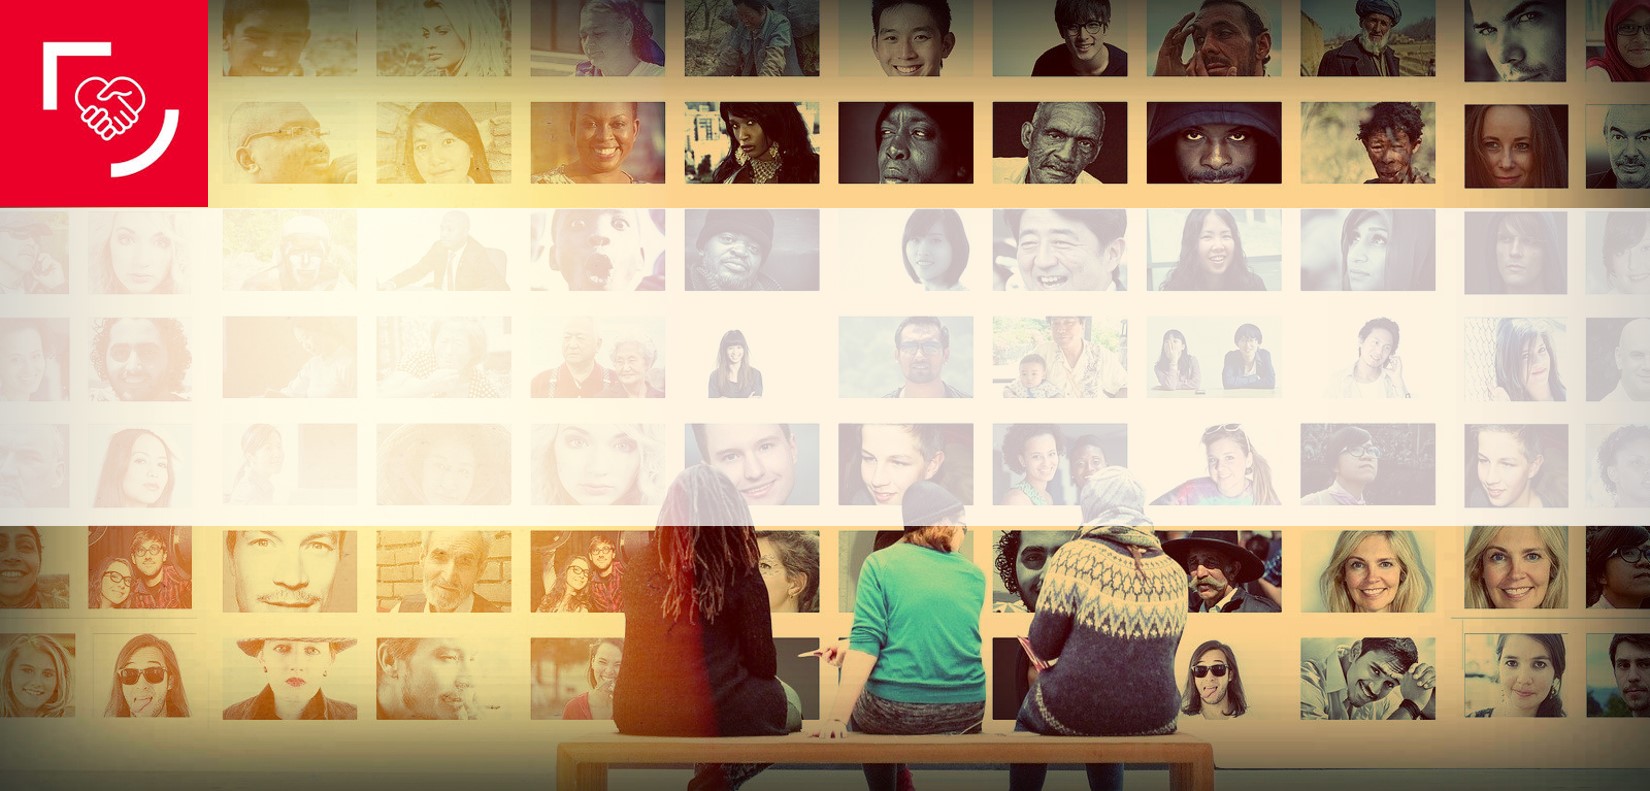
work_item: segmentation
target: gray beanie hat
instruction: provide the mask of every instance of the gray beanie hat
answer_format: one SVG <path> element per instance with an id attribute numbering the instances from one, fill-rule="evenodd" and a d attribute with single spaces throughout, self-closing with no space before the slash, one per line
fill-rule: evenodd
<path id="1" fill-rule="evenodd" d="M 932 525 L 941 520 L 958 515 L 962 512 L 964 505 L 957 497 L 943 487 L 931 481 L 924 480 L 911 485 L 906 491 L 902 501 L 903 523 L 905 531 L 909 531 Z"/>
<path id="2" fill-rule="evenodd" d="M 1145 493 L 1141 485 L 1127 468 L 1119 466 L 1109 466 L 1089 477 L 1080 494 L 1081 513 L 1084 526 L 1149 526 L 1153 524 L 1144 514 Z"/>

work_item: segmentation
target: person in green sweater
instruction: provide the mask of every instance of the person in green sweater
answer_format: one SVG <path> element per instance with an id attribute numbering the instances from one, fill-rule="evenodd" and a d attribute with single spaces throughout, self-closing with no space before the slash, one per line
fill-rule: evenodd
<path id="1" fill-rule="evenodd" d="M 868 557 L 859 577 L 853 626 L 848 641 L 823 649 L 820 656 L 843 670 L 830 714 L 813 736 L 828 739 L 845 739 L 848 732 L 907 735 L 978 733 L 985 716 L 986 676 L 981 660 L 980 622 L 986 595 L 985 573 L 960 553 L 966 530 L 963 503 L 938 484 L 923 480 L 908 488 L 902 502 L 904 534 L 900 541 Z M 866 764 L 864 770 L 869 791 L 895 791 L 903 764 Z"/>

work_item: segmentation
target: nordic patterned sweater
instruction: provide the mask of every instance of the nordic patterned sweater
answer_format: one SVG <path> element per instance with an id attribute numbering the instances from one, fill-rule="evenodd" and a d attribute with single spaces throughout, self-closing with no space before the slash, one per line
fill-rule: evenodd
<path id="1" fill-rule="evenodd" d="M 1129 528 L 1101 528 L 1063 546 L 1055 553 L 1045 574 L 1029 637 L 1034 651 L 1045 660 L 1060 660 L 1039 676 L 1028 696 L 1055 735 L 1127 736 L 1173 733 L 1180 704 L 1174 657 L 1187 622 L 1186 573 L 1182 567 L 1164 553 L 1154 535 Z M 1138 562 L 1130 550 L 1131 544 L 1144 550 Z"/>

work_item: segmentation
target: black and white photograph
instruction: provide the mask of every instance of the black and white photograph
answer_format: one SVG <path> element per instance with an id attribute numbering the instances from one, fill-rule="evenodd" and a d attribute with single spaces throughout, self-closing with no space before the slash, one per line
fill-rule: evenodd
<path id="1" fill-rule="evenodd" d="M 65 401 L 69 398 L 69 321 L 61 318 L 30 318 L 7 316 L 0 319 L 0 401 L 17 402 Z"/>
<path id="2" fill-rule="evenodd" d="M 512 701 L 519 699 L 519 671 L 513 672 L 508 665 L 513 656 L 518 660 L 526 646 L 477 637 L 380 638 L 376 648 L 377 720 L 508 720 Z"/>
<path id="3" fill-rule="evenodd" d="M 223 433 L 222 478 L 222 503 L 235 507 L 306 506 L 347 506 L 356 503 L 357 479 L 357 426 L 353 424 L 252 423 L 226 425 Z"/>
<path id="4" fill-rule="evenodd" d="M 54 530 L 48 527 L 44 534 L 38 526 L 0 526 L 0 580 L 0 609 L 17 610 L 66 609 L 70 606 L 72 573 L 77 561 L 76 554 L 70 548 L 77 538 L 73 529 Z"/>
<path id="5" fill-rule="evenodd" d="M 67 263 L 70 259 L 68 251 L 69 213 L 60 211 L 0 211 L 0 295 L 69 294 Z"/>
<path id="6" fill-rule="evenodd" d="M 1124 424 L 1019 424 L 997 424 L 992 427 L 993 453 L 992 474 L 993 504 L 1007 506 L 1079 505 L 1079 495 L 1088 478 L 1107 466 L 1128 467 L 1128 426 Z"/>
<path id="7" fill-rule="evenodd" d="M 661 209 L 599 208 L 563 208 L 530 213 L 530 249 L 526 279 L 531 290 L 556 292 L 577 291 L 664 291 L 667 275 L 666 213 Z"/>
<path id="8" fill-rule="evenodd" d="M 1002 209 L 993 211 L 993 288 L 998 291 L 1122 291 L 1127 289 L 1129 261 L 1128 212 L 1122 209 L 1033 209 Z"/>
<path id="9" fill-rule="evenodd" d="M 685 291 L 818 291 L 820 281 L 820 214 L 818 209 L 692 209 L 685 209 L 683 222 Z"/>
<path id="10" fill-rule="evenodd" d="M 966 505 L 974 501 L 972 469 L 974 452 L 972 425 L 967 424 L 845 424 L 839 425 L 838 458 L 839 505 L 901 506 L 907 489 L 917 481 L 928 480 L 938 484 Z"/>
<path id="11" fill-rule="evenodd" d="M 211 251 L 204 241 L 204 230 L 199 224 L 206 213 L 174 211 L 117 211 L 87 213 L 89 247 L 87 262 L 89 281 L 93 294 L 178 294 L 192 291 L 194 271 L 205 264 Z"/>
<path id="12" fill-rule="evenodd" d="M 1431 637 L 1309 637 L 1301 639 L 1300 720 L 1433 720 L 1437 718 L 1435 698 L 1440 679 L 1435 650 L 1436 640 Z"/>
<path id="13" fill-rule="evenodd" d="M 1560 424 L 1469 424 L 1465 427 L 1464 494 L 1466 507 L 1525 508 L 1564 507 L 1569 506 L 1568 426 Z"/>
<path id="14" fill-rule="evenodd" d="M 277 291 L 332 292 L 353 290 L 358 277 L 356 270 L 357 215 L 354 209 L 228 209 L 223 211 L 222 252 L 223 288 L 227 291 Z"/>
<path id="15" fill-rule="evenodd" d="M 1300 534 L 1302 570 L 1311 583 L 1301 586 L 1302 608 L 1304 612 L 1355 613 L 1432 613 L 1437 605 L 1437 535 L 1432 530 L 1346 530 L 1337 532 L 1314 531 Z"/>
<path id="16" fill-rule="evenodd" d="M 1563 189 L 1569 185 L 1568 160 L 1568 105 L 1501 105 L 1467 105 L 1465 116 L 1465 186 L 1471 188 L 1526 189 Z"/>
<path id="17" fill-rule="evenodd" d="M 1301 504 L 1315 506 L 1364 505 L 1436 505 L 1437 442 L 1435 424 L 1347 423 L 1306 423 L 1301 426 Z"/>
<path id="18" fill-rule="evenodd" d="M 1464 551 L 1464 600 L 1466 609 L 1567 609 L 1571 606 L 1569 594 L 1569 528 L 1564 526 L 1473 526 L 1468 529 Z"/>
<path id="19" fill-rule="evenodd" d="M 845 184 L 974 184 L 973 102 L 890 101 L 885 103 L 863 102 L 840 102 L 839 107 L 840 140 L 839 145 L 840 167 L 839 182 Z"/>
<path id="20" fill-rule="evenodd" d="M 1371 104 L 1359 102 L 1306 102 L 1302 104 L 1302 146 L 1314 154 L 1302 159 L 1301 177 L 1305 183 L 1348 184 L 1433 184 L 1436 170 L 1436 104 L 1432 102 L 1383 101 Z"/>
<path id="21" fill-rule="evenodd" d="M 1278 209 L 1209 209 L 1155 209 L 1148 211 L 1147 234 L 1147 283 L 1151 291 L 1281 291 L 1283 282 L 1282 261 L 1283 214 Z"/>
<path id="22" fill-rule="evenodd" d="M 1024 317 L 997 316 L 993 318 L 991 386 L 995 389 L 1000 386 L 1003 398 L 1122 398 L 1128 396 L 1128 323 L 1126 319 L 1086 316 L 1058 316 Z"/>
<path id="23" fill-rule="evenodd" d="M 166 632 L 162 634 L 99 634 L 94 639 L 95 657 L 104 670 L 96 687 L 89 691 L 93 701 L 107 701 L 102 716 L 117 718 L 185 718 L 199 714 L 191 711 L 191 687 L 196 704 L 203 702 L 207 678 L 197 653 L 193 635 Z"/>
<path id="24" fill-rule="evenodd" d="M 770 613 L 775 615 L 820 613 L 820 582 L 821 576 L 819 531 L 795 530 L 761 530 L 756 533 L 759 554 L 758 568 L 767 594 Z"/>
<path id="25" fill-rule="evenodd" d="M 372 274 L 380 291 L 408 292 L 508 291 L 512 252 L 519 252 L 519 214 L 507 211 L 427 210 L 403 208 L 366 213 L 366 236 L 379 257 L 378 270 Z"/>
<path id="26" fill-rule="evenodd" d="M 1567 666 L 1566 635 L 1554 633 L 1509 633 L 1491 634 L 1469 633 L 1464 635 L 1463 648 L 1465 717 L 1470 718 L 1547 717 L 1552 718 L 1569 716 L 1565 709 L 1564 677 Z"/>
<path id="27" fill-rule="evenodd" d="M 316 399 L 353 398 L 357 393 L 357 319 L 352 316 L 251 316 L 225 318 L 223 322 L 223 394 L 225 398 L 293 398 Z"/>
<path id="28" fill-rule="evenodd" d="M 309 0 L 303 3 L 292 3 L 279 0 L 250 0 L 224 3 L 220 24 L 223 76 L 235 77 L 356 76 L 358 33 L 348 0 Z"/>
<path id="29" fill-rule="evenodd" d="M 1430 77 L 1436 75 L 1436 21 L 1435 0 L 1301 0 L 1301 75 L 1321 77 Z"/>
<path id="30" fill-rule="evenodd" d="M 511 610 L 511 561 L 509 531 L 473 529 L 436 529 L 421 531 L 379 530 L 376 551 L 377 611 L 393 613 L 505 613 Z"/>
<path id="31" fill-rule="evenodd" d="M 531 0 L 529 5 L 531 66 L 530 75 L 536 77 L 661 77 L 665 75 L 663 42 L 667 32 L 665 0 Z"/>
<path id="32" fill-rule="evenodd" d="M 719 470 L 731 481 L 749 506 L 818 505 L 820 486 L 820 426 L 816 424 L 720 423 L 694 423 L 687 426 L 684 441 L 685 455 L 684 468 L 705 462 Z"/>
<path id="33" fill-rule="evenodd" d="M 377 428 L 377 500 L 378 505 L 446 506 L 508 505 L 511 500 L 511 437 L 508 427 L 496 424 L 380 424 Z"/>
<path id="34" fill-rule="evenodd" d="M 1222 317 L 1218 316 L 1186 316 L 1182 317 L 1153 317 L 1148 323 L 1147 359 L 1151 361 L 1147 395 L 1154 398 L 1276 398 L 1281 393 L 1280 374 L 1287 359 L 1286 344 L 1282 334 L 1283 319 L 1277 316 Z"/>
<path id="35" fill-rule="evenodd" d="M 511 156 L 511 105 L 506 102 L 425 102 L 379 102 L 375 116 L 376 136 L 377 184 L 437 184 L 442 185 L 501 184 L 510 182 Z"/>
<path id="36" fill-rule="evenodd" d="M 41 508 L 59 508 L 68 506 L 70 450 L 70 430 L 67 424 L 38 424 L 0 423 L 0 458 L 8 459 L 8 463 L 0 465 L 0 507 L 24 509 Z"/>
<path id="37" fill-rule="evenodd" d="M 1292 60 L 1283 50 L 1294 43 L 1285 31 L 1282 3 L 1278 0 L 1241 0 L 1237 2 L 1203 3 L 1184 1 L 1150 6 L 1146 14 L 1146 42 L 1155 57 L 1151 59 L 1146 73 L 1160 77 L 1275 77 L 1284 74 L 1284 64 Z"/>
<path id="38" fill-rule="evenodd" d="M 627 562 L 627 544 L 619 532 L 595 530 L 534 530 L 530 536 L 533 566 L 540 570 L 537 576 L 530 575 L 529 588 L 533 612 L 571 614 L 594 613 L 619 613 L 623 611 L 622 579 Z M 646 531 L 632 531 L 645 539 Z"/>
<path id="39" fill-rule="evenodd" d="M 1514 212 L 1467 212 L 1464 216 L 1465 255 L 1464 262 L 1466 294 L 1566 294 L 1567 218 L 1562 212 Z"/>
<path id="40" fill-rule="evenodd" d="M 1433 209 L 1328 209 L 1306 208 L 1301 210 L 1301 291 L 1432 291 L 1436 286 L 1436 217 Z"/>
<path id="41" fill-rule="evenodd" d="M 194 573 L 191 527 L 132 527 L 95 526 L 87 528 L 88 564 L 88 609 L 191 610 Z"/>
<path id="42" fill-rule="evenodd" d="M 992 28 L 992 65 L 995 76 L 1026 76 L 1039 77 L 1084 76 L 1123 77 L 1129 75 L 1129 54 L 1117 45 L 1125 41 L 1129 27 L 1129 5 L 1105 0 L 1080 0 L 1064 2 L 1057 0 L 1038 1 L 993 6 Z M 1137 61 L 1136 70 L 1144 67 Z"/>
<path id="43" fill-rule="evenodd" d="M 997 102 L 993 106 L 992 182 L 1002 184 L 1119 184 L 1127 182 L 1127 102 L 1070 102 L 1046 101 L 1042 102 Z"/>
<path id="44" fill-rule="evenodd" d="M 1570 350 L 1564 322 L 1559 318 L 1470 318 L 1466 320 L 1464 333 L 1464 397 L 1470 401 L 1560 402 L 1568 400 L 1568 388 L 1564 382 L 1564 372 L 1575 373 L 1566 361 Z"/>
<path id="45" fill-rule="evenodd" d="M 223 165 L 226 181 L 233 185 L 283 184 L 355 184 L 358 180 L 358 152 L 355 143 L 355 105 L 337 102 L 268 101 L 236 104 L 228 113 L 226 147 L 228 158 Z"/>
<path id="46" fill-rule="evenodd" d="M 91 401 L 112 402 L 149 401 L 170 402 L 190 400 L 193 384 L 191 374 L 192 356 L 190 350 L 188 328 L 183 320 L 169 317 L 111 317 L 93 319 L 91 323 L 90 368 L 92 375 L 87 385 Z"/>
<path id="47" fill-rule="evenodd" d="M 863 317 L 843 317 L 839 318 L 839 396 L 845 398 L 970 398 L 973 390 L 973 318 L 956 316 Z"/>
<path id="48" fill-rule="evenodd" d="M 1587 185 L 1590 189 L 1641 189 L 1650 187 L 1650 142 L 1650 104 L 1614 104 L 1610 105 L 1588 105 L 1585 112 L 1585 125 L 1582 132 L 1585 141 Z"/>
<path id="49" fill-rule="evenodd" d="M 379 317 L 376 357 L 379 363 L 377 395 L 381 398 L 504 398 L 511 392 L 510 352 L 513 340 L 510 317 L 436 316 Z"/>
<path id="50" fill-rule="evenodd" d="M 819 76 L 821 72 L 821 0 L 704 0 L 684 9 L 684 72 L 686 76 L 776 77 Z"/>
<path id="51" fill-rule="evenodd" d="M 1041 530 L 1018 529 L 993 531 L 993 566 L 996 573 L 987 575 L 990 586 L 991 608 L 994 613 L 1035 613 L 1044 573 L 1056 552 L 1063 546 L 1076 538 L 1076 528 L 1059 528 Z"/>
<path id="52" fill-rule="evenodd" d="M 175 424 L 138 427 L 117 425 L 95 426 L 91 432 L 90 447 L 100 460 L 91 505 L 101 508 L 167 508 L 192 504 L 192 469 L 187 463 L 192 447 L 192 426 Z"/>
<path id="53" fill-rule="evenodd" d="M 1462 40 L 1465 53 L 1465 78 L 1467 82 L 1565 82 L 1567 77 L 1566 25 L 1568 7 L 1562 0 L 1469 0 L 1462 16 L 1465 29 Z"/>
<path id="54" fill-rule="evenodd" d="M 970 45 L 975 34 L 974 5 L 964 0 L 908 0 L 904 2 L 858 2 L 822 5 L 828 8 L 835 4 L 838 17 L 835 31 L 840 43 L 836 57 L 837 73 L 843 77 L 972 77 L 975 72 L 975 47 Z"/>
<path id="55" fill-rule="evenodd" d="M 288 613 L 357 612 L 358 531 L 305 526 L 255 529 L 228 529 L 224 530 L 223 575 L 223 612 Z"/>
<path id="56" fill-rule="evenodd" d="M 1587 689 L 1586 716 L 1611 718 L 1650 717 L 1650 633 L 1588 633 L 1587 638 Z"/>
<path id="57" fill-rule="evenodd" d="M 1650 401 L 1650 317 L 1622 318 L 1602 318 L 1588 317 L 1587 322 L 1587 398 L 1591 401 L 1604 401 L 1622 408 L 1631 401 Z"/>
<path id="58" fill-rule="evenodd" d="M 821 103 L 814 101 L 780 102 L 700 101 L 685 104 L 685 117 L 689 131 L 684 152 L 684 174 L 687 183 L 722 184 L 816 184 L 820 183 Z"/>
<path id="59" fill-rule="evenodd" d="M 531 133 L 529 155 L 532 184 L 664 184 L 665 165 L 664 156 L 665 104 L 661 102 L 607 101 L 603 102 L 532 102 L 530 114 Z"/>
<path id="60" fill-rule="evenodd" d="M 379 76 L 462 77 L 507 77 L 511 75 L 512 4 L 503 0 L 438 0 L 434 2 L 406 3 L 389 0 L 377 0 L 376 16 L 377 30 L 377 72 Z"/>
<path id="61" fill-rule="evenodd" d="M 1588 506 L 1643 509 L 1650 508 L 1650 425 L 1638 424 L 1587 425 L 1586 465 L 1587 469 L 1586 497 Z"/>
<path id="62" fill-rule="evenodd" d="M 358 648 L 356 638 L 315 636 L 311 637 L 238 637 L 227 640 L 223 649 L 222 701 L 231 702 L 222 710 L 222 720 L 344 720 L 371 719 L 371 715 L 362 713 L 373 695 L 369 673 L 370 647 Z"/>
<path id="63" fill-rule="evenodd" d="M 0 678 L 0 718 L 57 718 L 74 717 L 76 713 L 74 686 L 76 671 L 76 633 L 31 634 L 0 633 L 0 665 L 6 669 Z"/>
<path id="64" fill-rule="evenodd" d="M 613 716 L 613 696 L 615 684 L 624 660 L 624 639 L 620 637 L 574 638 L 531 638 L 531 647 L 531 718 L 535 720 L 611 720 Z"/>
<path id="65" fill-rule="evenodd" d="M 836 210 L 839 232 L 838 249 L 852 252 L 837 263 L 841 273 L 841 287 L 852 291 L 914 294 L 925 291 L 963 291 L 984 289 L 991 248 L 988 244 L 991 227 L 987 209 L 916 208 L 908 212 L 883 209 L 840 208 Z"/>
<path id="66" fill-rule="evenodd" d="M 1650 536 L 1650 530 L 1643 526 L 1612 526 L 1587 526 L 1585 550 L 1586 607 L 1590 610 L 1638 610 L 1650 607 Z"/>
<path id="67" fill-rule="evenodd" d="M 665 427 L 657 424 L 612 424 L 578 423 L 534 426 L 531 437 L 532 504 L 536 505 L 585 506 L 658 505 L 669 482 Z"/>
<path id="68" fill-rule="evenodd" d="M 1650 295 L 1650 211 L 1636 211 L 1587 212 L 1586 265 L 1583 270 L 1586 274 L 1588 294 L 1631 295 Z"/>
<path id="69" fill-rule="evenodd" d="M 529 383 L 529 394 L 534 398 L 664 398 L 666 382 L 666 330 L 664 317 L 656 316 L 610 317 L 573 316 L 565 318 L 549 316 L 535 317 L 533 336 L 544 340 L 529 347 L 526 355 L 532 374 Z M 561 334 L 559 345 L 553 341 L 559 328 Z"/>

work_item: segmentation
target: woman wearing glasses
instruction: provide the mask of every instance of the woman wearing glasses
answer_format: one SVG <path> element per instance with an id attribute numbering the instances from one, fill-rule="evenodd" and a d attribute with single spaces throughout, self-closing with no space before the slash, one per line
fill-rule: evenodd
<path id="1" fill-rule="evenodd" d="M 1209 426 L 1201 439 L 1206 449 L 1208 476 L 1187 480 L 1153 501 L 1152 505 L 1279 505 L 1280 501 L 1272 485 L 1270 465 L 1254 448 L 1240 424 Z"/>
<path id="2" fill-rule="evenodd" d="M 1355 426 L 1343 426 L 1331 435 L 1323 447 L 1323 456 L 1316 460 L 1327 468 L 1334 476 L 1328 487 L 1300 498 L 1301 505 L 1366 505 L 1365 491 L 1377 476 L 1381 451 L 1374 443 L 1372 435 L 1365 429 Z"/>
<path id="3" fill-rule="evenodd" d="M 1587 81 L 1640 82 L 1650 81 L 1650 0 L 1614 0 L 1605 13 L 1603 27 L 1605 34 L 1603 52 L 1598 56 L 1588 58 L 1585 73 Z"/>
<path id="4" fill-rule="evenodd" d="M 114 679 L 105 713 L 105 717 L 189 717 L 189 708 L 176 654 L 168 642 L 151 634 L 142 634 L 128 641 L 118 653 L 114 665 Z"/>
<path id="5" fill-rule="evenodd" d="M 1586 577 L 1589 609 L 1643 609 L 1650 605 L 1650 530 L 1643 526 L 1607 526 L 1603 527 L 1588 527 Z"/>
<path id="6" fill-rule="evenodd" d="M 535 608 L 534 612 L 575 613 L 589 612 L 591 608 L 590 584 L 592 571 L 591 560 L 581 555 L 572 557 Z M 552 564 L 557 560 L 553 552 L 546 556 L 546 565 Z"/>
<path id="7" fill-rule="evenodd" d="M 100 572 L 92 576 L 88 604 L 90 609 L 122 609 L 128 606 L 134 582 L 133 570 L 129 561 L 122 557 L 110 556 L 102 560 Z"/>
<path id="8" fill-rule="evenodd" d="M 1182 699 L 1185 703 L 1181 713 L 1215 720 L 1238 718 L 1246 712 L 1247 704 L 1234 652 L 1230 646 L 1214 639 L 1200 644 L 1192 654 L 1192 664 L 1188 666 Z"/>
<path id="9" fill-rule="evenodd" d="M 1039 56 L 1032 68 L 1031 76 L 1127 76 L 1127 53 L 1105 41 L 1111 19 L 1111 3 L 1107 0 L 1056 0 L 1054 12 L 1056 26 L 1062 37 L 1062 44 L 1050 48 Z"/>
<path id="10" fill-rule="evenodd" d="M 1373 530 L 1369 531 L 1344 531 L 1339 535 L 1320 579 L 1320 590 L 1326 610 L 1333 613 L 1415 613 L 1430 610 L 1432 586 L 1430 575 L 1422 562 L 1420 548 L 1411 531 Z"/>

